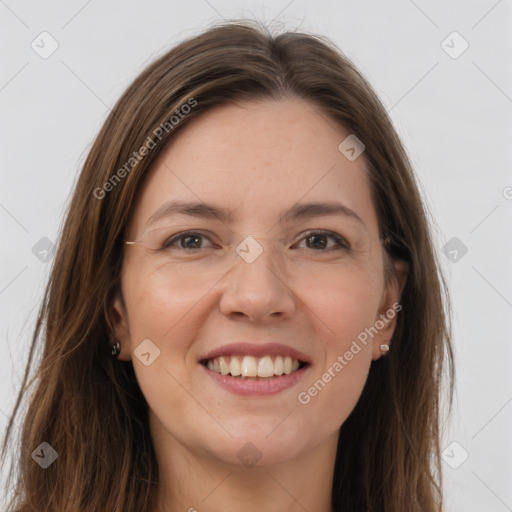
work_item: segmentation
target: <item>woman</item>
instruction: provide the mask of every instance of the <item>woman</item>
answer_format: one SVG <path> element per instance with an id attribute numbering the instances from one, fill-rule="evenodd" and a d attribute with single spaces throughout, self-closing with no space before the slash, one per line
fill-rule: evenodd
<path id="1" fill-rule="evenodd" d="M 34 350 L 43 342 L 43 353 L 24 420 L 17 460 L 20 473 L 10 507 L 19 510 L 141 511 L 212 510 L 431 512 L 443 510 L 440 453 L 442 378 L 447 367 L 451 405 L 453 370 L 445 283 L 439 270 L 425 212 L 408 158 L 380 101 L 360 73 L 329 41 L 298 32 L 272 36 L 259 24 L 242 22 L 219 25 L 178 45 L 144 70 L 116 104 L 90 151 L 74 191 L 34 336 L 24 381 L 4 442 L 4 453 L 26 385 Z"/>

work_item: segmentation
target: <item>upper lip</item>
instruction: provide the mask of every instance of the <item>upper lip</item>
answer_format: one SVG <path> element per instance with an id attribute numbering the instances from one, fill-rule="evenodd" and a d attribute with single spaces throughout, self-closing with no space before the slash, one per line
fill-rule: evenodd
<path id="1" fill-rule="evenodd" d="M 272 342 L 268 343 L 259 343 L 237 342 L 219 347 L 212 350 L 200 357 L 200 361 L 204 361 L 222 356 L 235 355 L 247 355 L 257 357 L 263 357 L 268 355 L 273 356 L 275 355 L 288 356 L 301 362 L 311 363 L 311 359 L 305 354 L 290 346 L 284 344 Z"/>

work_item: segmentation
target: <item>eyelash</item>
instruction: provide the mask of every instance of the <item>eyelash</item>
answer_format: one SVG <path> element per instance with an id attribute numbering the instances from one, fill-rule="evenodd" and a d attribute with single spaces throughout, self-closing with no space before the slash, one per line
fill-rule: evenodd
<path id="1" fill-rule="evenodd" d="M 345 238 L 333 232 L 324 230 L 315 230 L 308 232 L 298 241 L 301 242 L 310 236 L 316 235 L 330 237 L 336 241 L 337 246 L 329 249 L 318 250 L 312 249 L 310 250 L 317 252 L 328 252 L 334 250 L 351 250 L 350 245 Z M 162 250 L 171 249 L 172 244 L 181 239 L 193 235 L 198 235 L 205 238 L 209 238 L 208 236 L 200 231 L 188 231 L 184 232 L 181 232 L 165 241 L 162 247 Z M 194 252 L 200 249 L 187 249 L 180 247 L 177 249 L 188 252 Z"/>

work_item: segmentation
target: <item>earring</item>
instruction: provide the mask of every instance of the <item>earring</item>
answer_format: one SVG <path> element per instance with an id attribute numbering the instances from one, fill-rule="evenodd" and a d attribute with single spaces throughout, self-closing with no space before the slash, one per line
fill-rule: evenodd
<path id="1" fill-rule="evenodd" d="M 387 237 L 383 239 L 383 243 L 386 248 L 389 249 L 392 245 L 392 241 L 391 237 L 387 236 Z"/>
<path id="2" fill-rule="evenodd" d="M 120 346 L 119 341 L 115 341 L 117 342 L 111 345 L 111 353 L 114 357 L 120 354 Z"/>
<path id="3" fill-rule="evenodd" d="M 390 350 L 390 346 L 386 344 L 382 344 L 381 343 L 380 348 L 382 352 L 382 355 L 386 355 L 389 350 Z"/>

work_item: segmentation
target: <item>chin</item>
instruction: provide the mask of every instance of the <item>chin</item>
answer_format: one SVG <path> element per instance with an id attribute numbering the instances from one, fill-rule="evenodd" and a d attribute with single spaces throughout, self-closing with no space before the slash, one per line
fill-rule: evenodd
<path id="1" fill-rule="evenodd" d="M 298 425 L 286 424 L 287 420 L 283 422 L 283 418 L 270 418 L 266 421 L 259 421 L 258 426 L 251 423 L 243 425 L 243 421 L 237 422 L 237 426 L 242 427 L 237 431 L 233 429 L 233 424 L 225 426 L 227 431 L 238 432 L 231 437 L 227 434 L 221 438 L 213 439 L 210 432 L 205 442 L 211 455 L 226 464 L 251 468 L 257 466 L 268 466 L 286 463 L 300 455 L 302 451 L 307 450 L 307 445 L 313 441 L 307 436 L 303 428 L 299 430 Z"/>

